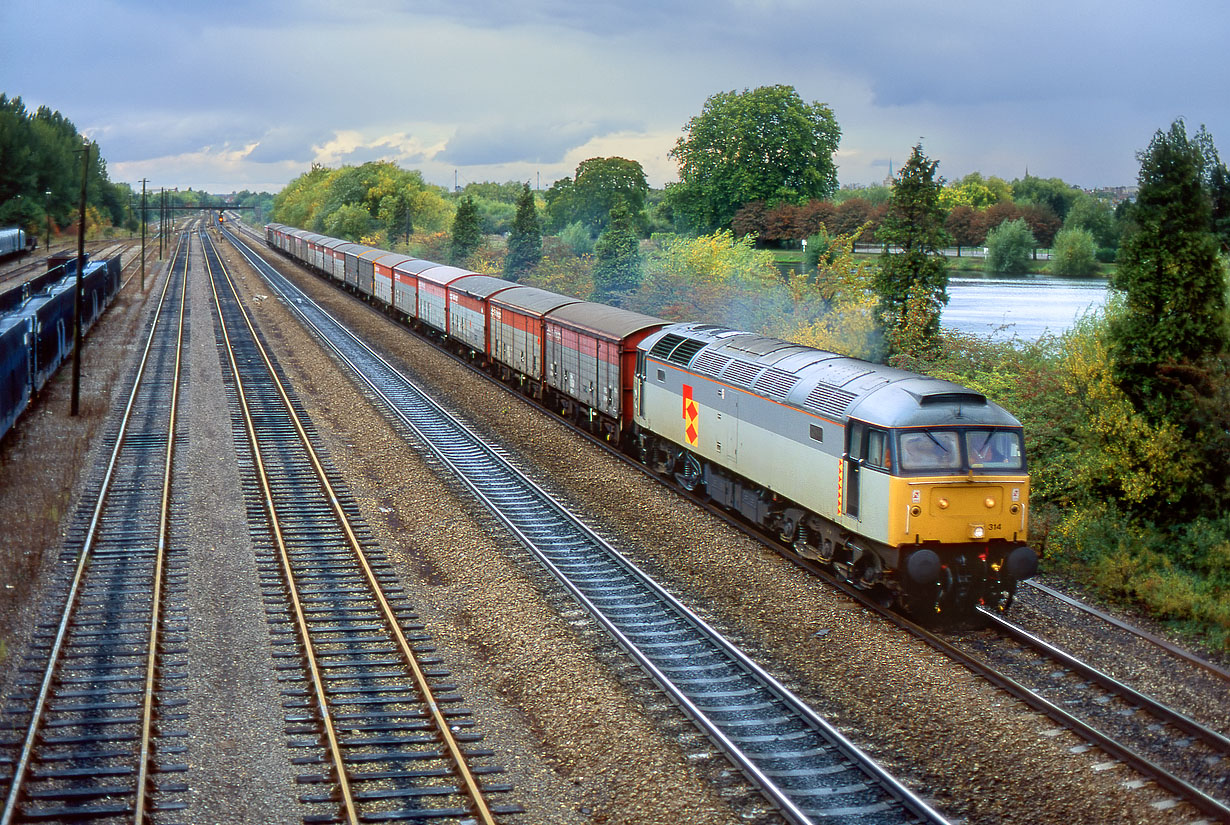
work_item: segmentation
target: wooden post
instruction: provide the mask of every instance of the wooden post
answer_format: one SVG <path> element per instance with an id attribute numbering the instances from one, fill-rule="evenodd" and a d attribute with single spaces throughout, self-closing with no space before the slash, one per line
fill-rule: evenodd
<path id="1" fill-rule="evenodd" d="M 91 145 L 87 142 L 82 150 L 84 155 L 79 213 L 78 250 L 74 295 L 73 354 L 70 415 L 77 416 L 79 411 L 80 371 L 80 352 L 82 344 L 81 319 L 82 309 L 83 271 L 85 263 L 84 250 L 87 188 Z"/>

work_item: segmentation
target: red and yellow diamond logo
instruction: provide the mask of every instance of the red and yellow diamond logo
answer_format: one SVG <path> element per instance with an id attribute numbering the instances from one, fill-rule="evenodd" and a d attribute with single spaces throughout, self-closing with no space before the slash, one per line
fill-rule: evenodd
<path id="1" fill-rule="evenodd" d="M 682 413 L 685 424 L 685 437 L 689 445 L 696 446 L 698 441 L 698 417 L 699 409 L 692 396 L 693 388 L 685 384 L 683 388 L 683 398 Z"/>

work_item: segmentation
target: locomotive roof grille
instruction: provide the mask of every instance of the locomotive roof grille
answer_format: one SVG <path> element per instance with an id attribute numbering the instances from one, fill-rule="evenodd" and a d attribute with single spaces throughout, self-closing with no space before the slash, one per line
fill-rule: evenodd
<path id="1" fill-rule="evenodd" d="M 707 345 L 706 342 L 693 339 L 685 339 L 666 357 L 670 361 L 685 366 L 689 364 L 694 356 Z"/>
<path id="2" fill-rule="evenodd" d="M 820 413 L 835 417 L 842 417 L 846 410 L 857 397 L 855 394 L 824 382 L 820 382 L 813 389 L 805 401 L 805 406 L 809 407 Z"/>
<path id="3" fill-rule="evenodd" d="M 753 388 L 758 392 L 778 400 L 784 400 L 787 395 L 800 380 L 799 376 L 774 368 L 769 368 L 757 380 Z"/>
<path id="4" fill-rule="evenodd" d="M 723 368 L 732 360 L 729 356 L 724 356 L 709 350 L 702 353 L 695 361 L 692 367 L 695 370 L 711 377 L 718 378 Z"/>
<path id="5" fill-rule="evenodd" d="M 750 388 L 763 369 L 759 366 L 743 361 L 733 360 L 725 369 L 722 377 L 732 383 Z"/>
<path id="6" fill-rule="evenodd" d="M 681 336 L 672 333 L 668 333 L 658 340 L 649 351 L 649 354 L 661 358 L 667 358 L 672 350 L 685 339 Z"/>
<path id="7" fill-rule="evenodd" d="M 650 350 L 649 354 L 683 366 L 688 366 L 694 356 L 706 346 L 706 342 L 682 337 L 673 333 L 668 333 L 658 340 Z"/>

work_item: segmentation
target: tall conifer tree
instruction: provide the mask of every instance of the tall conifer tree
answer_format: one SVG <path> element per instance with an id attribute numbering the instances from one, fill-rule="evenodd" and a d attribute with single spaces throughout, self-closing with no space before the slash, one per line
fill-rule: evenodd
<path id="1" fill-rule="evenodd" d="M 470 196 L 466 195 L 460 201 L 454 218 L 450 251 L 450 263 L 456 266 L 464 265 L 481 243 L 481 228 L 477 207 Z"/>
<path id="2" fill-rule="evenodd" d="M 640 283 L 642 272 L 638 238 L 635 232 L 632 216 L 627 206 L 620 201 L 610 210 L 609 225 L 599 238 L 595 247 L 594 287 L 593 300 L 600 302 L 620 303 L 620 299 L 636 288 Z"/>
<path id="3" fill-rule="evenodd" d="M 888 356 L 904 355 L 925 357 L 934 346 L 939 330 L 940 313 L 947 303 L 948 263 L 940 251 L 952 241 L 944 226 L 945 212 L 939 202 L 944 179 L 934 176 L 939 162 L 929 160 L 923 153 L 921 143 L 914 146 L 911 156 L 894 181 L 889 208 L 877 234 L 877 239 L 900 249 L 884 253 L 874 287 L 879 296 L 877 318 L 886 336 Z"/>
<path id="4" fill-rule="evenodd" d="M 526 183 L 518 200 L 513 226 L 508 242 L 508 251 L 505 261 L 504 273 L 506 278 L 515 281 L 538 264 L 542 256 L 542 240 L 541 227 L 532 193 Z"/>
<path id="5" fill-rule="evenodd" d="M 1111 324 L 1111 353 L 1116 380 L 1138 407 L 1156 418 L 1176 419 L 1184 415 L 1171 404 L 1177 371 L 1227 351 L 1226 273 L 1218 257 L 1218 242 L 1212 229 L 1212 200 L 1202 181 L 1206 160 L 1198 142 L 1189 140 L 1182 119 L 1175 121 L 1168 131 L 1159 130 L 1140 159 L 1139 191 L 1131 214 L 1133 226 L 1120 249 L 1119 265 L 1110 283 L 1126 296 L 1125 312 Z"/>

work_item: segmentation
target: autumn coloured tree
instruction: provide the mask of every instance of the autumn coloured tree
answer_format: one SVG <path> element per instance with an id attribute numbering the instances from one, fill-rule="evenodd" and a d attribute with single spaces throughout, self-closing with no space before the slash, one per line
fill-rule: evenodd
<path id="1" fill-rule="evenodd" d="M 921 144 L 916 144 L 909 159 L 895 178 L 890 205 L 877 234 L 879 240 L 896 248 L 884 251 L 874 286 L 878 296 L 877 319 L 886 336 L 888 355 L 921 356 L 933 346 L 938 335 L 941 311 L 947 303 L 948 263 L 941 251 L 952 241 L 944 227 L 945 213 L 939 202 L 943 181 L 934 175 L 939 162 L 928 159 L 923 153 Z"/>
<path id="2" fill-rule="evenodd" d="M 667 199 L 674 210 L 703 231 L 730 226 L 737 209 L 753 201 L 801 203 L 830 196 L 837 190 L 836 166 L 832 158 L 840 139 L 840 129 L 829 106 L 817 102 L 805 103 L 792 86 L 779 85 L 715 94 L 706 101 L 702 113 L 690 119 L 670 155 L 678 161 L 680 182 L 667 187 Z"/>

